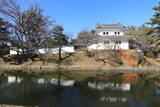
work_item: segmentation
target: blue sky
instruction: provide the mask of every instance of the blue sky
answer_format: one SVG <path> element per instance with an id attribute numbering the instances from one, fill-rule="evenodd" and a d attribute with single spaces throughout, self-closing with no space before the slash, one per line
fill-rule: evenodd
<path id="1" fill-rule="evenodd" d="M 66 33 L 70 33 L 74 35 L 74 37 L 78 34 L 76 33 L 80 31 L 83 29 L 95 29 L 97 22 L 105 24 L 107 24 L 122 23 L 123 25 L 128 26 L 134 25 L 135 26 L 139 26 L 143 24 L 148 21 L 153 16 L 154 12 L 152 9 L 153 6 L 157 6 L 159 1 L 160 0 L 22 0 L 20 1 L 23 7 L 26 7 L 31 4 L 36 3 L 40 4 L 41 8 L 45 9 L 44 14 L 52 17 L 50 18 L 55 20 L 57 24 L 60 24 L 64 26 L 65 30 Z"/>

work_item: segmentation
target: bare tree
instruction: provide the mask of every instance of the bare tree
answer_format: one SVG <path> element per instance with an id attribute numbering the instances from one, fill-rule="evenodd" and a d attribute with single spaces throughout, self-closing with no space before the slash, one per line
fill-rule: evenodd
<path id="1" fill-rule="evenodd" d="M 43 11 L 38 5 L 34 5 L 32 6 L 28 9 L 24 11 L 19 7 L 21 6 L 17 4 L 16 0 L 1 0 L 0 3 L 0 14 L 7 18 L 11 28 L 12 34 L 13 35 L 10 35 L 12 45 L 22 50 L 22 55 L 24 55 L 28 58 L 32 57 L 32 54 L 35 53 L 35 50 L 41 47 L 45 47 L 45 43 L 49 37 L 51 33 L 49 29 L 50 29 L 51 23 L 47 17 L 43 15 Z"/>
<path id="2" fill-rule="evenodd" d="M 88 53 L 93 56 L 95 61 L 103 62 L 103 65 L 107 64 L 105 63 L 109 63 L 112 62 L 107 60 L 111 60 L 119 64 L 122 64 L 122 62 L 119 57 L 120 56 L 118 50 L 120 49 L 120 45 L 123 38 L 124 40 L 124 37 L 122 36 L 98 36 L 96 33 L 94 37 L 94 38 L 91 39 L 89 45 L 88 50 L 89 48 L 89 52 Z M 107 53 L 107 54 L 102 50 L 108 50 Z M 108 55 L 110 56 L 107 56 Z"/>
<path id="3" fill-rule="evenodd" d="M 94 38 L 94 35 L 95 31 L 93 30 L 85 30 L 87 29 L 80 31 L 78 34 L 77 40 L 76 38 L 74 41 L 74 43 L 77 44 L 86 44 L 90 42 L 90 40 Z"/>

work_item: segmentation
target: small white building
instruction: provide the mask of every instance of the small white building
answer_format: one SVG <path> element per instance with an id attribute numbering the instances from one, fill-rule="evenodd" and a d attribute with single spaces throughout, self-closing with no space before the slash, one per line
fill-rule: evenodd
<path id="1" fill-rule="evenodd" d="M 59 52 L 59 48 L 41 48 L 43 49 L 38 49 L 38 52 L 36 53 L 45 54 L 50 53 L 55 54 Z M 62 53 L 74 53 L 75 51 L 73 46 L 63 46 L 61 50 Z"/>
<path id="2" fill-rule="evenodd" d="M 59 52 L 59 48 L 43 48 L 35 50 L 35 53 L 38 54 L 55 54 Z M 75 51 L 73 46 L 63 46 L 61 50 L 62 53 L 74 53 Z M 17 55 L 19 51 L 19 54 L 23 53 L 22 52 L 22 50 L 20 49 L 15 48 L 11 48 L 10 51 L 10 55 Z"/>
<path id="3" fill-rule="evenodd" d="M 11 47 L 10 50 L 10 55 L 17 55 L 18 53 L 21 54 L 22 53 L 22 49 L 19 49 L 15 47 Z"/>
<path id="4" fill-rule="evenodd" d="M 126 31 L 125 27 L 120 24 L 97 24 L 95 33 L 95 37 L 93 39 L 89 44 L 87 47 L 88 50 L 101 50 L 116 49 L 123 49 L 128 50 L 129 48 L 129 42 L 128 42 L 130 38 L 129 36 L 124 35 L 125 29 Z"/>

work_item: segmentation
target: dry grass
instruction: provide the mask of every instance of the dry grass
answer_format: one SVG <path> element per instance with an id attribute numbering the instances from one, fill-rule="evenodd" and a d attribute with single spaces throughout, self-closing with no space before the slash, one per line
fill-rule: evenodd
<path id="1" fill-rule="evenodd" d="M 160 62 L 157 62 L 159 61 L 152 59 L 154 58 L 150 58 L 144 57 L 146 61 L 150 64 L 150 66 L 160 67 Z"/>
<path id="2" fill-rule="evenodd" d="M 104 61 L 100 60 L 99 61 L 95 61 L 95 58 L 87 55 L 88 54 L 84 51 L 78 51 L 76 52 L 70 57 L 63 61 L 63 66 L 78 67 L 129 67 L 130 65 L 126 59 L 122 56 L 121 55 L 115 56 L 112 54 L 112 51 L 99 51 L 97 55 L 98 58 L 100 59 L 104 59 Z M 27 66 L 43 66 L 43 65 L 42 61 L 36 61 L 32 62 L 31 60 L 26 62 L 20 65 Z M 157 61 L 151 58 L 143 57 L 145 58 L 147 63 L 149 63 L 149 66 L 153 66 L 160 67 L 160 63 Z M 127 50 L 127 53 L 131 56 L 136 59 L 136 52 L 133 50 Z M 13 65 L 10 62 L 6 63 L 1 60 L 0 61 L 0 66 L 11 65 Z M 45 62 L 45 66 L 57 66 L 57 64 L 55 63 L 51 63 Z M 51 58 L 53 56 L 50 54 L 48 54 L 44 56 L 49 57 Z M 55 58 L 57 58 L 57 55 L 54 55 Z M 139 65 L 142 66 L 148 66 L 146 65 Z M 64 55 L 66 55 L 65 53 Z M 105 64 L 104 62 L 105 60 Z M 123 63 L 120 63 L 121 62 Z"/>

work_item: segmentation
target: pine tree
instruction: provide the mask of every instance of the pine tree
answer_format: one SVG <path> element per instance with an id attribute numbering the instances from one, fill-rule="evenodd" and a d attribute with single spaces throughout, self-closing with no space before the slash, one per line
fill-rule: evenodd
<path id="1" fill-rule="evenodd" d="M 59 49 L 58 56 L 59 54 L 58 63 L 61 64 L 61 63 L 64 59 L 68 57 L 69 56 L 65 57 L 62 58 L 62 48 L 63 46 L 68 44 L 69 43 L 68 39 L 69 40 L 68 36 L 62 32 L 64 32 L 64 30 L 63 26 L 58 25 L 54 27 L 56 28 L 53 29 L 54 41 L 55 39 L 54 43 L 55 41 L 55 47 L 56 45 Z"/>
<path id="2" fill-rule="evenodd" d="M 9 36 L 9 30 L 7 29 L 9 29 L 7 25 L 7 21 L 6 23 L 1 17 L 0 20 L 0 58 L 2 58 L 5 62 L 5 58 L 3 56 L 9 53 L 9 49 L 8 44 L 9 39 L 8 34 Z"/>
<path id="3" fill-rule="evenodd" d="M 152 9 L 155 11 L 155 15 L 152 16 L 154 17 L 150 19 L 150 21 L 151 22 L 145 23 L 150 25 L 153 26 L 153 30 L 154 28 L 153 33 L 156 35 L 154 39 L 154 44 L 153 45 L 159 48 L 156 49 L 160 49 L 160 1 L 159 4 L 158 2 L 159 6 L 154 6 Z"/>
<path id="4" fill-rule="evenodd" d="M 156 31 L 160 36 L 160 3 L 159 1 L 159 6 L 156 6 L 152 8 L 155 12 L 155 15 L 153 15 L 154 17 L 150 19 L 150 22 L 146 23 L 152 25 L 156 30 Z"/>

